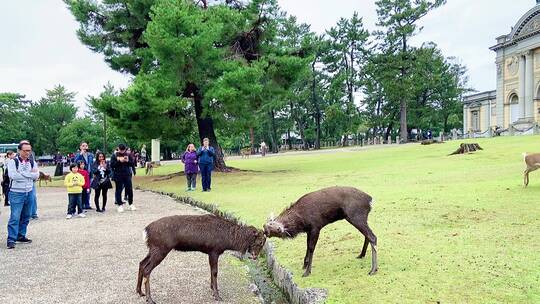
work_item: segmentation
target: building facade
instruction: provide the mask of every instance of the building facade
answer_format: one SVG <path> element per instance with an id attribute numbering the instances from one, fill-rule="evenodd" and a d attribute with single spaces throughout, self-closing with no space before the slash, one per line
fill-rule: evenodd
<path id="1" fill-rule="evenodd" d="M 490 136 L 495 128 L 513 133 L 518 132 L 526 133 L 536 128 L 540 119 L 540 0 L 537 0 L 535 6 L 531 9 L 518 21 L 509 34 L 496 38 L 497 44 L 489 48 L 496 53 L 496 91 L 483 92 L 465 97 L 463 101 L 464 105 L 463 111 L 463 130 L 465 134 L 474 134 L 478 136 Z"/>

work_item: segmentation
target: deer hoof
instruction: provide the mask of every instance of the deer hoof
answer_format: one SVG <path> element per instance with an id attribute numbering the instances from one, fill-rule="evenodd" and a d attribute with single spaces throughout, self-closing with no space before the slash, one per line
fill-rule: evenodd
<path id="1" fill-rule="evenodd" d="M 369 273 L 369 275 L 375 275 L 377 273 L 378 269 L 373 269 L 375 270 L 371 270 Z"/>
<path id="2" fill-rule="evenodd" d="M 217 301 L 223 301 L 223 300 L 220 296 L 219 294 L 214 294 L 213 296 L 216 302 Z"/>
<path id="3" fill-rule="evenodd" d="M 359 259 L 363 259 L 365 256 L 365 254 L 361 254 L 356 257 Z"/>
<path id="4" fill-rule="evenodd" d="M 306 270 L 302 276 L 303 277 L 308 277 L 311 273 L 311 271 Z"/>

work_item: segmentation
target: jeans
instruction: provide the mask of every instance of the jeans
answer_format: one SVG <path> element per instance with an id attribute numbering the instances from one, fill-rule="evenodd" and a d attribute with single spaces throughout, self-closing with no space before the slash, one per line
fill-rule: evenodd
<path id="1" fill-rule="evenodd" d="M 188 173 L 186 174 L 187 184 L 187 188 L 195 189 L 196 187 L 196 183 L 197 173 Z"/>
<path id="2" fill-rule="evenodd" d="M 15 243 L 18 239 L 26 236 L 27 228 L 30 219 L 31 213 L 31 207 L 34 202 L 35 197 L 32 192 L 16 192 L 10 191 L 9 196 L 10 208 L 11 212 L 7 227 L 8 229 L 8 234 L 7 243 Z"/>
<path id="3" fill-rule="evenodd" d="M 116 185 L 115 194 L 115 204 L 117 205 L 121 205 L 123 204 L 122 197 L 122 191 L 125 187 L 125 192 L 128 199 L 128 204 L 132 206 L 133 200 L 133 196 L 132 177 L 131 176 L 127 177 L 117 178 L 115 181 L 115 187 Z"/>
<path id="4" fill-rule="evenodd" d="M 38 216 L 37 213 L 37 195 L 36 184 L 34 183 L 33 187 L 32 192 L 31 192 L 34 198 L 33 197 L 33 202 L 31 206 L 31 211 L 30 211 L 32 219 Z"/>
<path id="5" fill-rule="evenodd" d="M 71 214 L 71 215 L 75 214 L 75 207 L 77 207 L 77 211 L 79 215 L 81 213 L 83 212 L 82 199 L 82 194 L 78 193 L 68 193 L 68 207 L 67 214 Z"/>
<path id="6" fill-rule="evenodd" d="M 82 193 L 82 205 L 83 209 L 90 209 L 90 189 L 83 189 L 81 195 Z"/>
<path id="7" fill-rule="evenodd" d="M 107 201 L 107 196 L 108 188 L 105 187 L 101 188 L 102 187 L 93 190 L 95 190 L 94 202 L 97 210 L 100 210 L 99 201 L 100 195 L 102 194 L 103 199 L 103 203 L 102 208 L 104 211 Z"/>
<path id="8" fill-rule="evenodd" d="M 203 190 L 210 190 L 211 188 L 211 172 L 213 168 L 213 164 L 199 164 L 202 182 L 202 186 Z"/>

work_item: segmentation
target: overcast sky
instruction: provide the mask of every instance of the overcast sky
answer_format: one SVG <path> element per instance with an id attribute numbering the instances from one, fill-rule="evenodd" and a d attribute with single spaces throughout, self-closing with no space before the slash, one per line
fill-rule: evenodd
<path id="1" fill-rule="evenodd" d="M 77 92 L 77 102 L 82 105 L 88 95 L 98 95 L 106 83 L 110 82 L 117 87 L 125 87 L 129 82 L 129 78 L 112 70 L 104 63 L 102 55 L 93 53 L 79 42 L 75 33 L 78 26 L 61 0 L 0 0 L 0 92 L 14 92 L 23 94 L 34 101 L 45 95 L 45 90 L 61 84 L 71 91 Z M 470 84 L 474 89 L 481 91 L 495 89 L 495 54 L 488 48 L 495 44 L 495 37 L 508 33 L 522 15 L 536 4 L 535 0 L 449 0 L 445 6 L 434 11 L 422 20 L 423 30 L 413 41 L 418 45 L 425 41 L 433 41 L 442 49 L 445 55 L 458 57 L 469 70 Z M 311 24 L 314 31 L 321 33 L 326 29 L 334 25 L 340 17 L 350 17 L 355 10 L 364 18 L 364 23 L 369 30 L 374 29 L 376 21 L 375 0 L 279 0 L 280 5 L 289 13 L 298 17 L 301 22 Z"/>

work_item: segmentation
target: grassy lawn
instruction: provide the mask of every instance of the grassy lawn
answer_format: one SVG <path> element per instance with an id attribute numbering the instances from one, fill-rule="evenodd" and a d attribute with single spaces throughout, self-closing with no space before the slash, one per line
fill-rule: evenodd
<path id="1" fill-rule="evenodd" d="M 228 165 L 249 171 L 227 174 L 213 174 L 212 193 L 185 193 L 185 177 L 181 176 L 165 181 L 154 181 L 148 177 L 138 177 L 136 183 L 146 188 L 184 194 L 205 202 L 218 204 L 223 210 L 231 211 L 249 223 L 261 227 L 271 212 L 278 214 L 282 209 L 307 192 L 333 185 L 355 186 L 373 196 L 376 202 L 368 220 L 378 238 L 379 272 L 374 276 L 368 276 L 371 260 L 370 248 L 365 260 L 356 259 L 363 241 L 358 231 L 344 220 L 323 228 L 315 253 L 312 274 L 309 278 L 301 278 L 306 239 L 304 234 L 293 240 L 284 241 L 273 239 L 280 262 L 294 273 L 296 282 L 303 287 L 320 287 L 329 289 L 329 303 L 540 303 L 540 171 L 531 174 L 531 182 L 528 188 L 523 187 L 522 174 L 524 167 L 522 152 L 540 152 L 540 136 L 527 136 L 476 140 L 485 150 L 474 154 L 446 156 L 458 147 L 458 142 L 427 146 L 409 145 L 392 148 L 327 154 L 296 155 L 228 161 Z M 166 174 L 180 170 L 180 165 L 159 167 L 155 173 Z"/>

